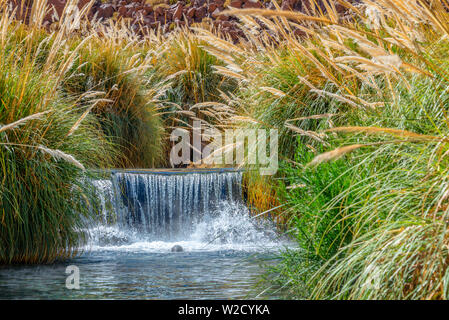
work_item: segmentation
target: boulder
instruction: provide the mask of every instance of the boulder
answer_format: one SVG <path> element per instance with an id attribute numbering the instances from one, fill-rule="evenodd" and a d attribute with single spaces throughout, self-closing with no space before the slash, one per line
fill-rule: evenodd
<path id="1" fill-rule="evenodd" d="M 221 12 L 218 8 L 213 12 L 212 11 L 211 17 L 214 19 L 216 19 L 220 16 Z"/>
<path id="2" fill-rule="evenodd" d="M 173 13 L 173 19 L 176 20 L 180 20 L 183 14 L 183 5 L 181 4 L 179 4 L 175 9 Z"/>
<path id="3" fill-rule="evenodd" d="M 302 1 L 298 0 L 283 0 L 281 5 L 281 9 L 284 10 L 290 10 L 301 11 L 302 9 Z"/>
<path id="4" fill-rule="evenodd" d="M 174 245 L 171 249 L 171 252 L 182 252 L 184 251 L 182 247 L 183 246 L 178 245 Z"/>
<path id="5" fill-rule="evenodd" d="M 222 21 L 222 23 L 221 23 L 223 27 L 229 30 L 233 27 L 233 26 L 232 22 L 228 21 Z"/>
<path id="6" fill-rule="evenodd" d="M 240 0 L 232 0 L 229 5 L 230 7 L 237 8 L 241 8 L 242 6 L 242 1 Z"/>
<path id="7" fill-rule="evenodd" d="M 205 6 L 200 6 L 202 7 L 196 8 L 195 14 L 195 18 L 200 21 L 204 18 L 205 18 L 207 14 L 207 10 Z"/>
<path id="8" fill-rule="evenodd" d="M 224 5 L 225 1 L 223 0 L 218 0 L 214 1 L 218 8 L 223 9 L 224 7 Z"/>
<path id="9" fill-rule="evenodd" d="M 262 8 L 262 4 L 257 0 L 249 0 L 244 3 L 243 8 L 247 9 L 252 8 Z"/>
<path id="10" fill-rule="evenodd" d="M 127 8 L 123 7 L 125 6 L 120 6 L 118 10 L 120 16 L 125 17 L 127 13 Z"/>
<path id="11" fill-rule="evenodd" d="M 192 7 L 193 8 L 189 8 L 187 11 L 186 16 L 189 18 L 193 18 L 195 16 L 196 8 Z"/>
<path id="12" fill-rule="evenodd" d="M 206 2 L 206 0 L 195 0 L 194 3 L 194 7 L 199 7 L 203 6 Z"/>
<path id="13" fill-rule="evenodd" d="M 158 6 L 154 8 L 154 13 L 156 17 L 161 16 L 165 15 L 164 14 L 164 8 L 162 6 Z"/>
<path id="14" fill-rule="evenodd" d="M 207 7 L 208 11 L 210 14 L 214 12 L 217 8 L 217 5 L 213 3 L 210 3 Z"/>
<path id="15" fill-rule="evenodd" d="M 144 7 L 144 10 L 146 14 L 149 14 L 153 12 L 153 8 L 150 4 L 146 4 Z"/>
<path id="16" fill-rule="evenodd" d="M 112 4 L 103 4 L 97 9 L 98 17 L 98 18 L 107 19 L 112 17 L 114 12 L 114 8 L 113 8 Z"/>
<path id="17" fill-rule="evenodd" d="M 228 21 L 230 18 L 230 16 L 222 14 L 219 14 L 216 19 L 219 21 Z"/>

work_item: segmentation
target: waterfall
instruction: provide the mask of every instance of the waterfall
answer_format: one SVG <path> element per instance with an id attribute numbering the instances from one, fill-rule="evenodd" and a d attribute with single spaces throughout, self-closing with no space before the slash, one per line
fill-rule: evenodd
<path id="1" fill-rule="evenodd" d="M 117 172 L 112 175 L 112 180 L 115 196 L 115 207 L 119 224 L 145 234 L 154 239 L 172 239 L 186 236 L 192 232 L 192 227 L 202 220 L 204 214 L 215 210 L 222 201 L 241 202 L 242 198 L 241 180 L 243 175 L 239 172 L 174 174 L 170 175 Z"/>
<path id="2" fill-rule="evenodd" d="M 100 222 L 90 228 L 92 247 L 115 249 L 137 249 L 169 251 L 173 243 L 178 243 L 190 250 L 204 250 L 205 248 L 213 250 L 230 249 L 259 249 L 263 246 L 278 246 L 276 229 L 272 222 L 262 219 L 254 219 L 242 198 L 242 173 L 233 171 L 218 171 L 179 173 L 162 173 L 143 171 L 117 171 L 111 173 L 110 179 L 97 180 L 93 182 L 98 194 Z"/>
<path id="3" fill-rule="evenodd" d="M 96 192 L 96 194 L 99 200 L 99 213 L 101 223 L 107 223 L 113 218 L 111 214 L 113 211 L 113 207 L 112 209 L 113 204 L 112 200 L 114 199 L 114 193 L 113 188 L 112 181 L 108 179 L 103 179 L 99 180 L 93 180 L 92 183 Z"/>

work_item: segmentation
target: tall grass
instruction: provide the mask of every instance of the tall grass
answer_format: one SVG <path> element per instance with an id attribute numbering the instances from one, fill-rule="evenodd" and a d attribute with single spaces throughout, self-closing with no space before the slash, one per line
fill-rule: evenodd
<path id="1" fill-rule="evenodd" d="M 446 110 L 448 13 L 446 1 L 408 1 L 406 7 L 402 1 L 382 1 L 364 1 L 357 7 L 344 3 L 352 11 L 349 17 L 340 17 L 329 1 L 326 12 L 314 16 L 278 10 L 234 10 L 229 13 L 240 17 L 249 40 L 237 48 L 224 44 L 222 39 L 204 32 L 210 46 L 231 62 L 229 67 L 219 71 L 239 80 L 243 95 L 237 110 L 262 126 L 280 128 L 283 135 L 281 152 L 289 166 L 283 169 L 280 176 L 286 182 L 277 193 L 288 206 L 292 229 L 302 250 L 287 254 L 286 262 L 280 270 L 286 284 L 293 284 L 291 291 L 314 298 L 347 298 L 432 299 L 447 298 L 446 184 L 447 126 Z M 298 38 L 292 30 L 301 29 L 302 36 Z M 293 159 L 292 154 L 296 149 L 301 158 Z M 261 20 L 266 28 L 259 28 Z M 286 168 L 297 165 L 296 170 Z M 292 130 L 290 136 L 285 128 Z"/>
<path id="2" fill-rule="evenodd" d="M 361 152 L 358 158 L 365 168 L 372 170 L 372 179 L 364 181 L 343 193 L 357 195 L 353 203 L 363 203 L 354 212 L 357 227 L 353 231 L 357 240 L 341 248 L 340 252 L 344 258 L 332 257 L 313 278 L 317 285 L 313 295 L 320 298 L 326 297 L 341 298 L 431 299 L 446 298 L 446 251 L 444 247 L 446 229 L 445 224 L 446 208 L 443 204 L 446 174 L 444 150 L 445 146 L 437 136 L 447 131 L 447 125 L 442 114 L 441 103 L 447 100 L 446 89 L 434 91 L 430 81 L 411 82 L 414 89 L 411 93 L 403 91 L 395 105 L 387 106 L 384 115 L 364 120 L 364 124 L 387 128 L 401 128 L 394 131 L 383 129 L 383 134 L 379 135 L 379 129 L 372 131 L 374 136 L 365 138 L 364 133 L 345 137 L 346 143 L 356 140 L 358 144 L 381 143 L 379 147 Z M 391 132 L 402 137 L 391 145 L 391 136 L 386 132 Z M 319 275 L 325 268 L 329 270 L 329 276 L 318 279 Z"/>
<path id="3" fill-rule="evenodd" d="M 175 126 L 196 119 L 216 120 L 218 115 L 208 116 L 199 105 L 204 102 L 211 103 L 213 108 L 218 106 L 221 93 L 233 84 L 213 72 L 212 66 L 219 61 L 202 49 L 201 40 L 185 30 L 178 30 L 180 36 L 168 39 L 169 47 L 167 51 L 165 38 L 159 32 L 147 34 L 145 38 L 140 38 L 121 21 L 104 24 L 83 20 L 83 15 L 92 3 L 88 4 L 75 19 L 66 9 L 58 22 L 51 27 L 52 33 L 42 28 L 46 10 L 45 1 L 35 1 L 26 25 L 14 19 L 15 15 L 2 1 L 0 24 L 0 87 L 1 109 L 0 122 L 2 175 L 0 194 L 0 207 L 2 211 L 0 263 L 40 263 L 73 256 L 87 238 L 83 231 L 85 222 L 91 217 L 94 195 L 86 177 L 90 168 L 127 167 L 152 167 L 168 164 L 164 126 Z M 189 109 L 193 107 L 199 110 L 192 119 Z M 177 106 L 174 110 L 167 110 L 167 106 Z M 72 0 L 67 5 L 74 5 L 78 1 Z M 188 116 L 178 112 L 181 108 Z"/>
<path id="4" fill-rule="evenodd" d="M 64 97 L 59 90 L 61 82 L 73 61 L 76 51 L 63 50 L 68 48 L 58 33 L 44 36 L 41 31 L 32 26 L 27 27 L 13 22 L 11 13 L 3 8 L 0 17 L 0 67 L 0 170 L 0 263 L 36 263 L 49 262 L 74 255 L 85 239 L 85 234 L 81 231 L 86 217 L 90 216 L 89 203 L 92 194 L 83 173 L 85 168 L 108 166 L 114 149 L 101 132 L 98 121 L 90 115 L 83 116 L 84 108 L 77 105 L 74 100 Z"/>
<path id="5" fill-rule="evenodd" d="M 151 66 L 150 57 L 145 55 L 145 51 L 132 40 L 124 41 L 119 41 L 114 37 L 93 35 L 83 46 L 64 82 L 64 89 L 68 96 L 79 96 L 89 92 L 97 92 L 102 93 L 101 98 L 91 109 L 91 113 L 97 117 L 101 124 L 104 134 L 110 138 L 114 144 L 120 146 L 122 156 L 114 160 L 114 167 L 133 167 L 148 168 L 157 166 L 163 162 L 162 155 L 162 141 L 163 129 L 161 120 L 157 113 L 157 108 L 153 101 L 154 91 L 148 88 L 146 74 Z"/>
<path id="6" fill-rule="evenodd" d="M 146 45 L 152 48 L 153 64 L 151 71 L 151 79 L 149 83 L 157 92 L 155 99 L 164 123 L 164 127 L 168 130 L 179 128 L 192 131 L 193 121 L 200 121 L 205 128 L 212 128 L 221 130 L 229 126 L 228 120 L 234 113 L 233 108 L 226 104 L 227 97 L 237 89 L 236 82 L 217 73 L 215 69 L 223 64 L 214 55 L 207 51 L 205 42 L 192 31 L 188 29 L 181 28 L 166 36 L 159 36 L 152 39 L 146 39 Z M 170 145 L 169 136 L 167 131 L 166 140 L 166 145 Z M 169 148 L 167 148 L 166 158 L 169 158 Z"/>

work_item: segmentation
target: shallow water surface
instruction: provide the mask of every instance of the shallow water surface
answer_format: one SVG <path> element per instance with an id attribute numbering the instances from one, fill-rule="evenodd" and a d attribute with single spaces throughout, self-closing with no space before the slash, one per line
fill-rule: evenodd
<path id="1" fill-rule="evenodd" d="M 273 253 L 257 253 L 249 251 L 227 249 L 221 250 L 199 250 L 177 253 L 142 250 L 116 249 L 111 250 L 95 250 L 70 261 L 42 266 L 24 266 L 4 267 L 0 269 L 0 299 L 7 299 L 195 299 L 218 299 L 277 298 L 257 295 L 263 291 L 262 286 L 256 287 L 265 265 L 273 262 Z M 65 272 L 68 265 L 77 265 L 80 272 L 80 290 L 68 290 L 65 284 L 67 275 Z"/>

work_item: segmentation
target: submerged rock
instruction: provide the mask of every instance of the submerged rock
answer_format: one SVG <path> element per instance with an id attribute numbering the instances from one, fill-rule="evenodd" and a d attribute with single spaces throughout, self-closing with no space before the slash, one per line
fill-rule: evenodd
<path id="1" fill-rule="evenodd" d="M 176 245 L 171 248 L 171 252 L 182 252 L 184 251 L 182 247 L 183 246 L 177 245 Z"/>

